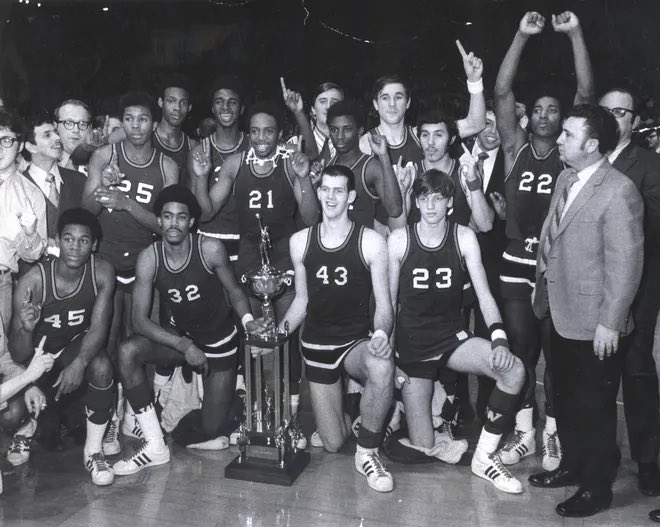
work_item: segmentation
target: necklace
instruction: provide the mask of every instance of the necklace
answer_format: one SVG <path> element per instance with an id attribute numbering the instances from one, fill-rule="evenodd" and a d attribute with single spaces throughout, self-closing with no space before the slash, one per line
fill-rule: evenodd
<path id="1" fill-rule="evenodd" d="M 257 156 L 253 146 L 248 150 L 245 161 L 246 164 L 255 164 L 262 167 L 267 163 L 272 162 L 273 168 L 277 167 L 277 161 L 279 156 L 283 159 L 286 159 L 290 157 L 292 152 L 283 145 L 278 145 L 275 153 L 269 158 L 261 158 Z"/>

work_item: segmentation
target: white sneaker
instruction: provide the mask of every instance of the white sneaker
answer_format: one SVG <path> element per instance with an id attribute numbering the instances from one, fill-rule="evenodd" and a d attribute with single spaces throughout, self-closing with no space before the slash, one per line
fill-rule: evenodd
<path id="1" fill-rule="evenodd" d="M 369 487 L 379 492 L 389 492 L 393 490 L 393 479 L 391 474 L 382 463 L 377 451 L 366 451 L 358 449 L 355 455 L 355 469 L 366 477 Z"/>
<path id="2" fill-rule="evenodd" d="M 134 413 L 126 411 L 122 422 L 121 430 L 124 435 L 138 439 L 143 439 L 143 432 L 136 418 Z"/>
<path id="3" fill-rule="evenodd" d="M 522 483 L 512 475 L 509 470 L 505 467 L 497 453 L 487 454 L 477 449 L 472 459 L 471 469 L 474 474 L 493 483 L 496 488 L 504 492 L 516 494 L 522 493 Z"/>
<path id="4" fill-rule="evenodd" d="M 115 474 L 121 476 L 134 474 L 145 468 L 152 466 L 156 466 L 168 463 L 170 460 L 170 451 L 167 445 L 159 449 L 152 446 L 149 442 L 144 442 L 142 446 L 132 455 L 125 458 L 115 463 L 113 467 Z"/>
<path id="5" fill-rule="evenodd" d="M 229 437 L 229 444 L 234 446 L 238 444 L 238 441 L 241 435 L 240 429 L 237 429 L 231 433 Z"/>
<path id="6" fill-rule="evenodd" d="M 524 457 L 534 454 L 536 450 L 535 431 L 533 428 L 532 430 L 525 432 L 519 430 L 515 430 L 512 436 L 506 444 L 500 449 L 498 453 L 504 465 L 512 465 L 517 463 Z"/>
<path id="7" fill-rule="evenodd" d="M 318 431 L 319 430 L 315 430 L 311 436 L 310 439 L 310 443 L 312 447 L 321 448 L 325 447 L 324 446 L 323 442 Z"/>
<path id="8" fill-rule="evenodd" d="M 102 446 L 103 454 L 106 456 L 112 456 L 120 453 L 121 449 L 119 438 L 119 426 L 117 420 L 110 420 L 103 439 Z"/>
<path id="9" fill-rule="evenodd" d="M 435 457 L 449 464 L 457 464 L 468 449 L 468 443 L 466 439 L 456 440 L 446 432 L 436 432 L 435 437 L 435 443 L 433 449 Z"/>
<path id="10" fill-rule="evenodd" d="M 33 438 L 18 434 L 13 436 L 13 437 L 7 452 L 7 460 L 14 466 L 19 466 L 29 461 L 32 439 Z"/>
<path id="11" fill-rule="evenodd" d="M 114 480 L 115 473 L 106 460 L 102 452 L 98 452 L 86 457 L 84 462 L 86 469 L 90 472 L 93 484 L 100 486 L 106 486 L 112 484 Z"/>
<path id="12" fill-rule="evenodd" d="M 551 471 L 555 470 L 559 467 L 562 457 L 562 453 L 561 444 L 556 430 L 554 433 L 549 433 L 544 430 L 543 433 L 543 453 L 542 468 L 547 471 Z"/>

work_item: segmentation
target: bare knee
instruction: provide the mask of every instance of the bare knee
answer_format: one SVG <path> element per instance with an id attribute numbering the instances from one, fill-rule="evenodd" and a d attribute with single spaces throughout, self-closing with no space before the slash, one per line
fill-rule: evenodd
<path id="1" fill-rule="evenodd" d="M 16 395 L 7 401 L 7 406 L 0 414 L 0 427 L 7 432 L 15 432 L 24 423 L 28 416 L 28 412 L 22 395 Z"/>
<path id="2" fill-rule="evenodd" d="M 135 369 L 139 367 L 140 359 L 141 347 L 138 340 L 134 338 L 128 338 L 120 343 L 119 347 L 118 356 L 119 372 L 122 380 L 132 376 Z"/>
<path id="3" fill-rule="evenodd" d="M 513 366 L 507 371 L 501 374 L 501 382 L 516 392 L 522 391 L 526 379 L 527 370 L 522 361 L 517 357 L 515 357 Z"/>
<path id="4" fill-rule="evenodd" d="M 112 364 L 106 353 L 102 351 L 95 356 L 88 366 L 87 373 L 88 382 L 99 388 L 104 388 L 110 385 L 113 378 L 114 372 Z"/>
<path id="5" fill-rule="evenodd" d="M 322 438 L 323 443 L 325 450 L 331 453 L 337 453 L 342 447 L 346 438 L 340 434 L 336 436 L 331 438 Z"/>
<path id="6" fill-rule="evenodd" d="M 386 359 L 368 354 L 365 363 L 367 374 L 367 382 L 381 386 L 386 386 L 393 385 L 394 369 L 394 365 L 391 358 Z"/>

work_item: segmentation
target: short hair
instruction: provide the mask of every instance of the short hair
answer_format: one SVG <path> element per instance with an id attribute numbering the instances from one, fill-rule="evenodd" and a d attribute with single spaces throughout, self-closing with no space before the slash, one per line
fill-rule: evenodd
<path id="1" fill-rule="evenodd" d="M 80 225 L 88 227 L 90 231 L 92 239 L 95 241 L 101 237 L 102 232 L 100 224 L 96 216 L 89 211 L 83 208 L 71 208 L 62 212 L 58 218 L 57 227 L 57 233 L 60 237 L 67 225 Z"/>
<path id="2" fill-rule="evenodd" d="M 284 126 L 285 120 L 284 112 L 281 109 L 279 105 L 271 101 L 261 101 L 252 105 L 248 113 L 248 123 L 250 123 L 253 116 L 257 114 L 263 113 L 271 116 L 275 119 L 278 130 L 282 130 Z"/>
<path id="3" fill-rule="evenodd" d="M 68 105 L 73 105 L 82 107 L 86 110 L 91 120 L 92 112 L 89 105 L 83 101 L 78 99 L 71 98 L 65 100 L 58 105 L 54 110 L 53 114 L 56 121 L 60 119 L 60 112 L 63 106 Z"/>
<path id="4" fill-rule="evenodd" d="M 19 141 L 22 141 L 24 137 L 24 123 L 21 117 L 16 113 L 4 107 L 0 107 L 0 128 L 5 128 L 16 134 Z"/>
<path id="5" fill-rule="evenodd" d="M 440 193 L 444 198 L 449 198 L 454 196 L 456 189 L 456 185 L 453 179 L 446 173 L 436 169 L 430 169 L 419 176 L 413 183 L 412 187 L 413 197 L 417 198 L 424 195 L 435 193 Z"/>
<path id="6" fill-rule="evenodd" d="M 601 154 L 605 154 L 611 151 L 616 147 L 619 137 L 618 126 L 616 120 L 609 111 L 597 105 L 589 104 L 583 104 L 581 105 L 576 105 L 567 112 L 566 118 L 573 117 L 585 119 L 584 127 L 585 129 L 585 135 L 589 138 L 598 140 L 599 145 L 598 149 Z"/>
<path id="7" fill-rule="evenodd" d="M 219 90 L 224 89 L 230 90 L 237 94 L 240 100 L 242 106 L 245 104 L 245 87 L 239 76 L 228 74 L 216 76 L 211 84 L 209 92 L 209 97 L 212 101 L 215 93 Z"/>
<path id="8" fill-rule="evenodd" d="M 130 91 L 122 96 L 119 101 L 119 113 L 122 118 L 127 107 L 136 106 L 140 106 L 146 108 L 150 111 L 153 120 L 157 119 L 157 106 L 153 97 L 145 92 L 139 91 Z"/>
<path id="9" fill-rule="evenodd" d="M 490 112 L 495 113 L 495 104 L 493 99 L 487 99 L 485 102 L 485 104 L 486 112 Z"/>
<path id="10" fill-rule="evenodd" d="M 345 177 L 347 181 L 347 188 L 349 192 L 355 190 L 355 176 L 352 170 L 348 167 L 341 165 L 332 164 L 327 166 L 322 170 L 321 175 L 319 182 L 319 187 L 324 176 L 339 177 Z"/>
<path id="11" fill-rule="evenodd" d="M 425 124 L 432 124 L 445 123 L 447 127 L 450 137 L 455 137 L 458 135 L 458 131 L 454 117 L 450 112 L 441 109 L 437 107 L 433 108 L 425 109 L 420 112 L 417 121 L 417 131 L 418 137 L 421 133 L 421 127 Z"/>
<path id="12" fill-rule="evenodd" d="M 632 109 L 634 113 L 633 118 L 641 113 L 643 106 L 641 98 L 636 90 L 629 86 L 617 85 L 610 88 L 605 91 L 598 97 L 598 102 L 603 97 L 608 94 L 614 92 L 618 92 L 626 94 L 630 96 L 632 100 L 633 109 Z"/>
<path id="13" fill-rule="evenodd" d="M 570 106 L 569 100 L 570 100 L 565 87 L 551 82 L 545 82 L 534 86 L 529 96 L 526 100 L 518 101 L 524 103 L 526 107 L 528 115 L 531 117 L 535 103 L 540 99 L 544 97 L 554 98 L 558 101 L 560 113 L 563 117 L 564 110 Z"/>
<path id="14" fill-rule="evenodd" d="M 165 204 L 173 202 L 187 205 L 190 215 L 198 222 L 202 212 L 198 201 L 190 189 L 184 185 L 180 184 L 173 184 L 162 189 L 157 196 L 154 205 L 154 212 L 156 216 L 160 216 Z"/>
<path id="15" fill-rule="evenodd" d="M 176 72 L 172 73 L 169 73 L 163 76 L 159 84 L 159 92 L 160 96 L 164 96 L 164 93 L 167 88 L 172 88 L 174 87 L 183 89 L 190 97 L 191 93 L 191 82 L 189 78 L 185 75 L 181 73 Z"/>
<path id="16" fill-rule="evenodd" d="M 352 99 L 346 99 L 337 102 L 328 108 L 326 120 L 328 124 L 333 118 L 344 116 L 349 116 L 353 117 L 357 124 L 358 128 L 364 126 L 364 110 L 361 104 Z"/>
<path id="17" fill-rule="evenodd" d="M 406 97 L 411 98 L 410 88 L 409 84 L 403 76 L 399 74 L 393 74 L 379 77 L 375 82 L 372 92 L 372 99 L 376 100 L 384 87 L 389 84 L 399 84 L 403 85 Z"/>
<path id="18" fill-rule="evenodd" d="M 312 98 L 311 100 L 312 106 L 316 100 L 318 96 L 327 91 L 334 89 L 340 92 L 343 98 L 344 96 L 344 90 L 337 84 L 333 82 L 323 82 L 316 87 L 312 93 Z"/>
<path id="19" fill-rule="evenodd" d="M 25 129 L 25 140 L 31 143 L 35 144 L 35 128 L 44 124 L 55 124 L 53 117 L 45 108 L 41 108 L 32 112 L 27 121 Z"/>

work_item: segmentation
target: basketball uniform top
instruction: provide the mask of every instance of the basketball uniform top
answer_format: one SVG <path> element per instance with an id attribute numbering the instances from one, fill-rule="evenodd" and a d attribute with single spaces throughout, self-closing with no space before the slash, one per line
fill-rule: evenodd
<path id="1" fill-rule="evenodd" d="M 179 184 L 189 186 L 190 176 L 188 172 L 188 159 L 192 146 L 190 137 L 182 131 L 178 147 L 174 148 L 167 146 L 156 131 L 153 135 L 155 139 L 154 143 L 154 147 L 161 152 L 175 161 L 179 168 Z"/>
<path id="2" fill-rule="evenodd" d="M 438 344 L 442 339 L 455 334 L 465 327 L 462 313 L 464 284 L 468 274 L 460 251 L 457 237 L 458 225 L 448 223 L 444 239 L 438 247 L 430 248 L 423 245 L 417 232 L 417 225 L 406 226 L 407 246 L 401 265 L 399 279 L 398 298 L 399 310 L 396 329 L 397 355 L 402 363 L 407 363 L 428 359 L 438 354 Z"/>
<path id="3" fill-rule="evenodd" d="M 174 269 L 169 265 L 162 241 L 152 244 L 156 263 L 154 283 L 160 294 L 166 301 L 174 320 L 174 325 L 180 330 L 188 334 L 199 344 L 205 344 L 217 340 L 218 336 L 233 333 L 234 324 L 230 307 L 228 303 L 220 280 L 205 262 L 202 252 L 201 235 L 189 234 L 190 250 L 185 264 L 178 269 Z"/>
<path id="4" fill-rule="evenodd" d="M 33 337 L 33 343 L 36 348 L 43 349 L 47 353 L 56 354 L 77 338 L 81 338 L 90 326 L 92 314 L 97 294 L 97 287 L 95 269 L 95 256 L 92 254 L 84 266 L 82 275 L 76 288 L 69 295 L 60 295 L 57 290 L 55 276 L 55 266 L 58 259 L 51 259 L 43 263 L 38 263 L 42 282 L 41 317 L 35 329 Z"/>
<path id="5" fill-rule="evenodd" d="M 117 271 L 129 271 L 135 269 L 137 258 L 141 251 L 154 241 L 153 232 L 138 222 L 126 211 L 115 210 L 111 212 L 103 207 L 98 218 L 102 229 L 103 235 L 98 253 L 102 257 L 112 263 Z M 163 165 L 165 155 L 154 148 L 150 160 L 141 166 L 128 160 L 124 148 L 124 141 L 118 145 L 113 145 L 113 159 L 116 159 L 119 170 L 125 176 L 121 183 L 115 187 L 127 194 L 129 198 L 135 201 L 152 213 L 157 194 L 164 188 L 165 177 Z"/>
<path id="6" fill-rule="evenodd" d="M 376 208 L 379 198 L 370 191 L 366 182 L 366 169 L 368 164 L 374 157 L 363 153 L 351 166 L 346 165 L 354 173 L 355 188 L 357 196 L 353 204 L 349 205 L 349 218 L 356 223 L 372 228 L 374 224 L 374 220 Z M 329 161 L 328 165 L 338 164 L 336 156 Z"/>
<path id="7" fill-rule="evenodd" d="M 333 345 L 345 344 L 355 339 L 367 337 L 371 324 L 369 305 L 372 289 L 371 274 L 362 254 L 362 240 L 365 227 L 354 223 L 343 245 L 333 249 L 325 248 L 322 244 L 319 224 L 309 227 L 307 245 L 303 258 L 303 262 L 306 270 L 308 297 L 307 312 L 302 337 L 304 341 L 318 344 Z"/>

